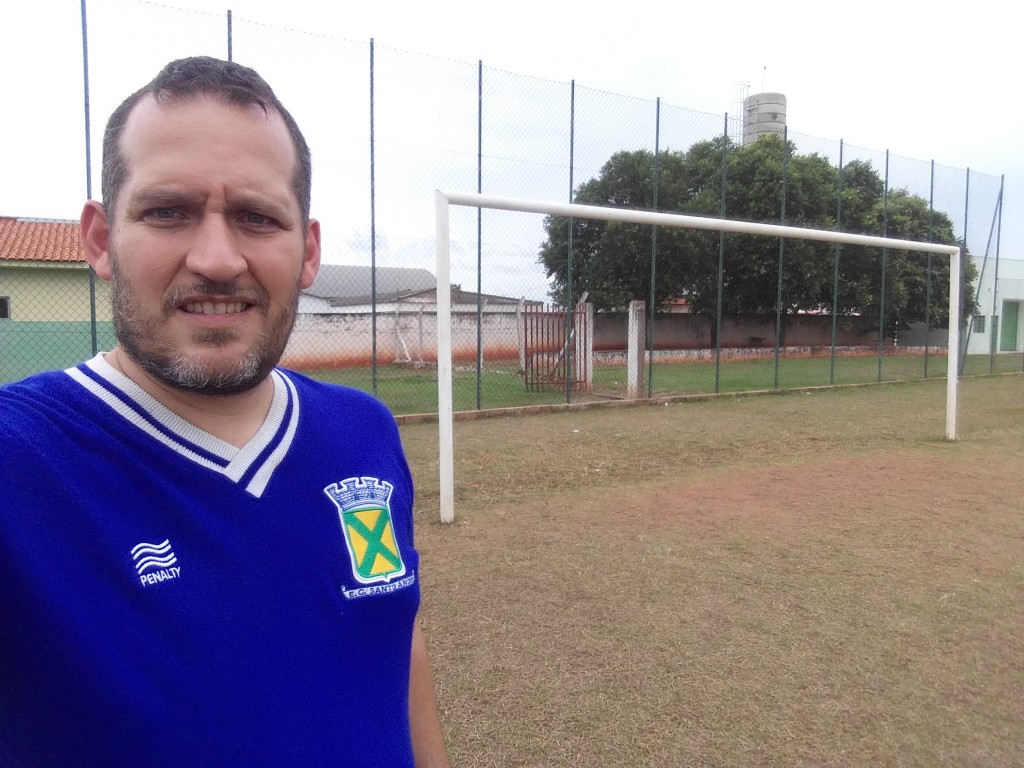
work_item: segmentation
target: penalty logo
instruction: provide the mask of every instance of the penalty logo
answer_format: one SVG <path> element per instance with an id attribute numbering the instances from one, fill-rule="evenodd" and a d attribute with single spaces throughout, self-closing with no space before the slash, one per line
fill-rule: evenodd
<path id="1" fill-rule="evenodd" d="M 349 478 L 325 487 L 324 492 L 338 507 L 341 524 L 352 565 L 353 576 L 361 584 L 386 583 L 405 574 L 406 567 L 395 537 L 389 503 L 394 488 L 392 484 L 373 477 Z"/>
<path id="2" fill-rule="evenodd" d="M 179 578 L 181 570 L 180 566 L 176 566 L 177 560 L 176 556 L 172 549 L 169 538 L 160 543 L 141 542 L 131 549 L 131 553 L 134 564 L 142 585 L 147 586 L 168 580 Z"/>

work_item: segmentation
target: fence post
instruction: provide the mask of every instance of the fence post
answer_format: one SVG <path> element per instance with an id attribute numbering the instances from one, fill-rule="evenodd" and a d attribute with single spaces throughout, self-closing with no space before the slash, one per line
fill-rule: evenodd
<path id="1" fill-rule="evenodd" d="M 627 399 L 637 399 L 641 397 L 644 387 L 644 355 L 646 334 L 645 323 L 645 302 L 641 300 L 634 300 L 629 303 L 627 333 Z"/>
<path id="2" fill-rule="evenodd" d="M 374 59 L 374 41 L 371 37 L 369 49 L 369 100 L 370 134 L 370 236 L 371 262 L 371 371 L 372 393 L 376 396 L 378 392 L 377 306 L 376 275 L 375 184 L 375 82 Z M 437 290 L 440 291 L 441 286 L 437 285 Z"/>
<path id="3" fill-rule="evenodd" d="M 86 192 L 87 199 L 92 199 L 91 135 L 91 123 L 88 54 L 87 15 L 86 0 L 81 0 L 80 6 L 82 39 L 84 94 L 85 150 Z M 98 353 L 98 336 L 96 306 L 96 276 L 92 266 L 88 265 L 91 348 L 93 357 Z"/>
<path id="4" fill-rule="evenodd" d="M 996 230 L 995 267 L 993 278 L 993 319 L 999 313 L 998 333 L 1002 333 L 1003 318 L 1000 311 L 1001 307 L 998 300 L 1001 232 L 1002 197 L 1004 177 L 1001 177 L 1000 190 L 997 200 L 998 212 L 998 223 Z M 996 353 L 1001 345 L 997 333 L 997 323 L 993 322 L 992 330 L 993 336 L 990 357 L 990 373 L 994 373 Z"/>
<path id="5" fill-rule="evenodd" d="M 517 340 L 517 344 L 519 352 L 519 366 L 520 372 L 526 381 L 526 331 L 524 326 L 525 320 L 525 298 L 521 297 L 518 302 L 516 308 Z"/>
<path id="6" fill-rule="evenodd" d="M 780 236 L 777 276 L 776 313 L 776 326 L 774 360 L 774 388 L 779 388 L 780 348 L 782 344 L 782 308 L 783 286 L 784 252 L 785 239 Z M 783 126 L 782 178 L 780 210 L 780 225 L 786 225 L 786 202 L 788 159 L 788 126 Z"/>
<path id="7" fill-rule="evenodd" d="M 719 231 L 719 251 L 717 289 L 715 345 L 715 393 L 720 392 L 721 344 L 722 319 L 723 311 L 724 254 L 725 242 L 725 231 Z M 727 170 L 729 137 L 728 136 L 728 112 L 725 112 L 724 123 L 722 150 L 722 177 L 720 215 L 722 219 L 726 219 Z"/>
<path id="8" fill-rule="evenodd" d="M 657 249 L 657 225 L 652 225 L 652 238 L 649 305 L 650 316 L 647 331 L 647 346 L 652 352 L 648 362 L 647 393 L 649 398 L 652 393 L 653 382 L 654 348 L 654 329 L 656 302 L 656 271 Z M 654 158 L 653 200 L 652 211 L 658 211 L 658 194 L 660 182 L 660 97 L 657 97 L 656 103 L 655 147 Z"/>
<path id="9" fill-rule="evenodd" d="M 573 286 L 572 268 L 573 264 L 573 220 L 570 216 L 567 223 L 568 231 L 567 276 L 566 301 L 566 326 L 565 331 L 566 339 L 570 338 L 572 328 Z M 570 85 L 570 116 L 569 159 L 569 202 L 573 203 L 574 191 L 573 185 L 574 181 L 574 150 L 575 92 L 575 80 L 573 79 Z M 567 371 L 565 389 L 566 404 L 571 402 L 571 378 L 569 374 L 569 359 L 566 363 Z"/>
<path id="10" fill-rule="evenodd" d="M 881 256 L 880 303 L 879 312 L 878 356 L 877 367 L 877 381 L 881 382 L 882 378 L 884 343 L 884 334 L 887 264 L 887 248 L 882 247 Z M 883 236 L 888 237 L 889 171 L 889 150 L 887 149 L 885 155 L 885 171 L 883 201 Z"/>
<path id="11" fill-rule="evenodd" d="M 830 366 L 829 385 L 835 384 L 836 346 L 838 311 L 839 273 L 839 264 L 841 244 L 837 242 L 834 249 L 833 292 L 832 321 L 832 333 L 830 359 Z M 837 198 L 836 231 L 842 231 L 843 162 L 844 140 L 840 139 L 839 164 L 837 174 Z"/>
<path id="12" fill-rule="evenodd" d="M 926 288 L 925 329 L 924 362 L 924 379 L 928 377 L 929 354 L 930 348 L 929 343 L 931 316 L 930 318 L 933 263 L 933 254 L 929 252 L 927 256 Z M 928 241 L 932 242 L 933 236 L 934 200 L 935 164 L 933 159 L 930 164 L 929 218 L 928 223 Z"/>
<path id="13" fill-rule="evenodd" d="M 962 246 L 962 251 L 965 255 L 968 250 L 967 245 L 970 190 L 970 168 L 966 169 L 965 191 L 964 224 Z M 969 327 L 966 333 L 961 335 L 962 341 L 959 346 L 963 349 L 950 350 L 950 354 L 957 354 L 959 363 L 958 374 L 962 376 L 964 372 L 970 333 Z M 965 296 L 966 274 L 966 266 L 964 263 L 960 271 L 960 285 L 961 297 Z M 959 328 L 963 328 L 964 316 L 961 305 L 957 307 L 956 318 Z"/>
<path id="14" fill-rule="evenodd" d="M 575 346 L 577 365 L 577 371 L 576 380 L 578 384 L 579 391 L 589 393 L 593 391 L 593 350 L 594 328 L 594 311 L 593 304 L 588 301 L 582 301 L 579 307 L 581 317 L 577 319 L 575 341 Z"/>
<path id="15" fill-rule="evenodd" d="M 479 411 L 482 407 L 483 338 L 482 333 L 483 324 L 482 309 L 482 208 L 478 207 L 477 212 L 477 349 L 476 372 L 476 407 Z M 483 73 L 482 60 L 478 60 L 478 89 L 477 93 L 478 111 L 477 137 L 478 141 L 477 160 L 477 193 L 482 194 L 482 136 L 483 90 Z"/>

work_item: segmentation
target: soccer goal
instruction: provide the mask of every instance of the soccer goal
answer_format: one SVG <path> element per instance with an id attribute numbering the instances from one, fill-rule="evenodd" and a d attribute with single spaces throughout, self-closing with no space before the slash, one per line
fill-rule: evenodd
<path id="1" fill-rule="evenodd" d="M 949 312 L 945 435 L 947 440 L 956 440 L 958 376 L 957 360 L 960 341 L 959 313 L 960 295 L 961 251 L 958 246 L 797 227 L 664 213 L 453 192 L 437 190 L 435 195 L 436 209 L 436 240 L 438 395 L 440 486 L 440 514 L 442 522 L 454 521 L 454 415 L 453 410 L 449 211 L 450 205 L 629 223 L 810 240 L 948 255 L 950 259 Z"/>

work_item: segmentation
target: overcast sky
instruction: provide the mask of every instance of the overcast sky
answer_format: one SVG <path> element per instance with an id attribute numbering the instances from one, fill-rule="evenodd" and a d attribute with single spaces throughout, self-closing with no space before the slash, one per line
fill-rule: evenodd
<path id="1" fill-rule="evenodd" d="M 633 0 L 627 3 L 568 2 L 527 0 L 500 4 L 460 0 L 348 2 L 317 0 L 228 0 L 224 5 L 206 0 L 169 0 L 163 5 L 223 15 L 230 6 L 236 18 L 356 41 L 465 62 L 483 61 L 486 67 L 648 99 L 714 114 L 735 112 L 739 83 L 748 82 L 752 93 L 777 90 L 787 96 L 790 131 L 959 168 L 1005 178 L 1001 256 L 1024 259 L 1024 225 L 1020 222 L 1024 189 L 1024 156 L 1018 145 L 1024 132 L 1024 106 L 1013 78 L 1020 70 L 1018 33 L 1005 4 L 982 0 L 955 7 L 871 0 L 844 4 L 734 0 L 729 3 Z M 80 0 L 34 0 L 6 4 L 0 29 L 0 69 L 5 75 L 0 131 L 0 215 L 77 219 L 85 189 Z M 98 136 L 114 101 L 155 74 L 152 65 L 133 67 L 132 54 L 124 53 L 125 84 L 92 82 L 94 104 L 105 113 L 93 116 L 93 134 Z M 115 6 L 147 5 L 130 0 L 89 0 L 90 20 Z M 311 74 L 308 87 L 330 101 L 329 85 Z M 120 31 L 128 42 L 140 31 L 128 28 Z"/>

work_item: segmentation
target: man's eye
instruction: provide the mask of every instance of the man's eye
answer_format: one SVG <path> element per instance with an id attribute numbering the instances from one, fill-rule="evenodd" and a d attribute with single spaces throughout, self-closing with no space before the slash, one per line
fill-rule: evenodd
<path id="1" fill-rule="evenodd" d="M 178 212 L 172 208 L 156 208 L 148 211 L 148 217 L 155 219 L 165 221 L 173 220 L 178 216 Z"/>
<path id="2" fill-rule="evenodd" d="M 276 221 L 268 216 L 253 212 L 247 212 L 241 217 L 245 224 L 264 227 L 276 225 Z"/>

